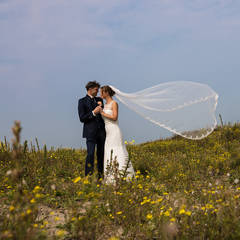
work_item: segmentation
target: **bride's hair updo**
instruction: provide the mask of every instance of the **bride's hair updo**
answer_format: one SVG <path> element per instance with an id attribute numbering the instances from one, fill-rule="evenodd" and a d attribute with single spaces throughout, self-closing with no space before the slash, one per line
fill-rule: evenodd
<path id="1" fill-rule="evenodd" d="M 108 93 L 110 97 L 114 96 L 115 95 L 115 91 L 113 91 L 113 89 L 107 85 L 106 86 L 102 86 L 101 88 L 104 92 Z"/>

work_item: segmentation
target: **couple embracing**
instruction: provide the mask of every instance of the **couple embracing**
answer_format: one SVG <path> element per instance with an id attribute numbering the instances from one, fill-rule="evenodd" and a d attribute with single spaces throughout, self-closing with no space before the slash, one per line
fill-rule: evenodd
<path id="1" fill-rule="evenodd" d="M 86 138 L 87 154 L 85 166 L 85 176 L 93 174 L 94 168 L 94 163 L 95 147 L 97 150 L 97 158 L 98 178 L 103 179 L 107 183 L 113 183 L 115 178 L 113 165 L 120 172 L 124 172 L 129 180 L 134 174 L 134 170 L 132 164 L 129 159 L 127 150 L 122 137 L 121 131 L 118 124 L 118 103 L 112 99 L 115 93 L 113 89 L 109 86 L 102 86 L 101 89 L 99 83 L 95 81 L 91 81 L 86 84 L 87 95 L 79 100 L 78 105 L 78 112 L 80 120 L 83 124 L 83 138 Z M 100 88 L 100 91 L 101 97 L 97 97 Z"/>

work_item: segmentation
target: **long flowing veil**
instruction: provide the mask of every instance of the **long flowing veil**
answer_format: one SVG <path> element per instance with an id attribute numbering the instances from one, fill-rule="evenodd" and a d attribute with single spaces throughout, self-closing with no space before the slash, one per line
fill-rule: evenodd
<path id="1" fill-rule="evenodd" d="M 136 112 L 148 120 L 174 133 L 189 139 L 199 140 L 209 135 L 213 131 L 217 124 L 215 113 L 218 100 L 218 94 L 207 85 L 194 82 L 184 81 L 180 81 L 176 82 L 170 82 L 164 83 L 133 93 L 123 93 L 114 86 L 110 86 L 116 93 L 116 98 L 128 107 Z"/>

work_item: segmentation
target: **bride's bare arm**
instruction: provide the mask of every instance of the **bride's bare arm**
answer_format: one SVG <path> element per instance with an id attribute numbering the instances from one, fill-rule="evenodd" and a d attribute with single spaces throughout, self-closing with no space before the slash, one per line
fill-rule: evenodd
<path id="1" fill-rule="evenodd" d="M 107 114 L 102 111 L 101 110 L 101 115 L 105 117 L 114 121 L 117 121 L 118 117 L 118 106 L 117 102 L 114 101 L 112 105 L 113 114 L 111 115 Z"/>

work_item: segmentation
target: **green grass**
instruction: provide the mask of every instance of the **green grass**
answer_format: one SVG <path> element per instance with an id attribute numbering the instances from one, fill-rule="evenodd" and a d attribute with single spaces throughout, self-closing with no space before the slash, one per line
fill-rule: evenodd
<path id="1" fill-rule="evenodd" d="M 0 239 L 164 239 L 240 239 L 240 182 L 240 124 L 236 124 L 219 127 L 208 137 L 199 141 L 192 141 L 177 136 L 170 139 L 144 143 L 139 145 L 127 144 L 129 155 L 137 174 L 132 182 L 128 182 L 123 178 L 117 179 L 114 185 L 99 184 L 95 175 L 88 178 L 84 178 L 84 170 L 86 151 L 82 149 L 49 149 L 30 146 L 26 141 L 24 145 L 19 145 L 20 126 L 15 124 L 15 142 L 11 145 L 1 141 L 0 155 Z"/>

